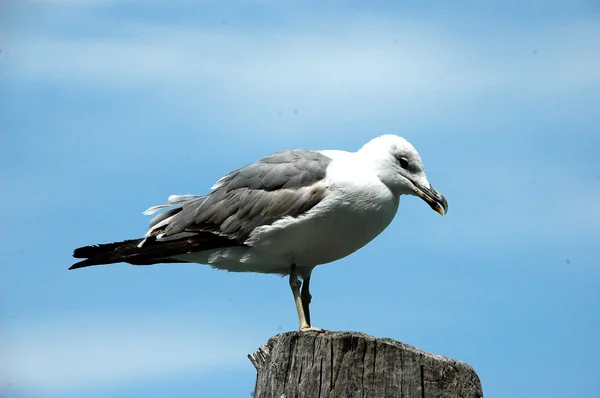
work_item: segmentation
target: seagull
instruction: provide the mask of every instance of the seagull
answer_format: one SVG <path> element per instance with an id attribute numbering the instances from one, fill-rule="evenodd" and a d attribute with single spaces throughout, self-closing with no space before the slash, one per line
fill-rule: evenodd
<path id="1" fill-rule="evenodd" d="M 290 150 L 277 152 L 229 173 L 217 181 L 207 195 L 171 195 L 167 203 L 149 208 L 144 215 L 159 214 L 152 218 L 146 234 L 142 238 L 82 247 L 74 250 L 73 256 L 81 260 L 68 269 L 123 262 L 133 265 L 148 265 L 160 263 L 198 263 L 233 272 L 253 272 L 288 276 L 298 316 L 300 331 L 322 330 L 311 326 L 309 306 L 312 297 L 309 290 L 311 274 L 316 266 L 344 258 L 369 243 L 391 223 L 398 209 L 401 195 L 414 195 L 420 197 L 434 210 L 443 216 L 448 210 L 448 202 L 428 181 L 421 158 L 413 145 L 400 136 L 387 134 L 374 138 L 355 152 L 336 150 Z"/>

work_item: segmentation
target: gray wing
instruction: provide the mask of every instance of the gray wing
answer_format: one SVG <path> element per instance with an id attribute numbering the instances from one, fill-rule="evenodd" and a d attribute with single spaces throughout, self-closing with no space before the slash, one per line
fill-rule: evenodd
<path id="1" fill-rule="evenodd" d="M 162 241 L 200 233 L 210 232 L 233 240 L 238 244 L 243 244 L 248 238 L 253 230 L 259 226 L 268 225 L 286 216 L 296 217 L 308 211 L 321 201 L 325 195 L 325 186 L 316 184 L 325 177 L 327 167 L 332 159 L 316 151 L 298 150 L 289 150 L 276 153 L 262 159 L 257 162 L 231 172 L 216 183 L 211 193 L 205 196 L 183 201 L 181 207 L 173 209 L 161 214 L 154 219 L 150 229 L 152 235 Z"/>

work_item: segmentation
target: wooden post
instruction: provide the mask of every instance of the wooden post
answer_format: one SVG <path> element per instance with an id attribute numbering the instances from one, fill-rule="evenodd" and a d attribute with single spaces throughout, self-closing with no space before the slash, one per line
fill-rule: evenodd
<path id="1" fill-rule="evenodd" d="M 266 346 L 262 346 L 253 354 L 248 356 L 257 370 L 257 379 L 253 398 L 340 398 L 345 397 L 376 398 L 391 397 L 414 398 L 482 398 L 483 394 L 479 378 L 471 366 L 463 362 L 422 351 L 414 347 L 389 339 L 372 337 L 363 333 L 351 332 L 286 332 L 270 338 Z"/>

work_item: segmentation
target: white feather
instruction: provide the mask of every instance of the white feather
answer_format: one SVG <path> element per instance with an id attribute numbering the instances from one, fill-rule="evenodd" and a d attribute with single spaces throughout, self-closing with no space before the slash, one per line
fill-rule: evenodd
<path id="1" fill-rule="evenodd" d="M 142 213 L 147 216 L 153 214 L 162 209 L 168 208 L 174 206 L 179 205 L 187 201 L 199 198 L 202 196 L 190 194 L 186 194 L 184 195 L 170 195 L 166 204 L 159 205 L 150 207 Z"/>

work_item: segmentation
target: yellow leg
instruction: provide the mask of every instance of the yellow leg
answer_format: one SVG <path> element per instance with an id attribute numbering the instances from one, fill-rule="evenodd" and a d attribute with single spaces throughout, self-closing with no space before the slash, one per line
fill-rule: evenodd
<path id="1" fill-rule="evenodd" d="M 289 282 L 293 295 L 298 315 L 299 324 L 299 328 L 302 332 L 302 330 L 310 328 L 310 326 L 306 319 L 303 307 L 302 302 L 300 291 L 301 283 L 296 274 L 296 268 L 295 264 L 293 264 L 290 271 Z"/>
<path id="2" fill-rule="evenodd" d="M 293 295 L 298 315 L 299 323 L 299 331 L 317 331 L 322 332 L 323 330 L 319 328 L 310 327 L 309 305 L 311 298 L 308 288 L 309 284 L 308 282 L 310 278 L 306 278 L 303 285 L 298 278 L 296 272 L 296 266 L 294 263 L 291 267 L 290 272 L 289 282 Z M 302 285 L 302 292 L 299 290 Z"/>

